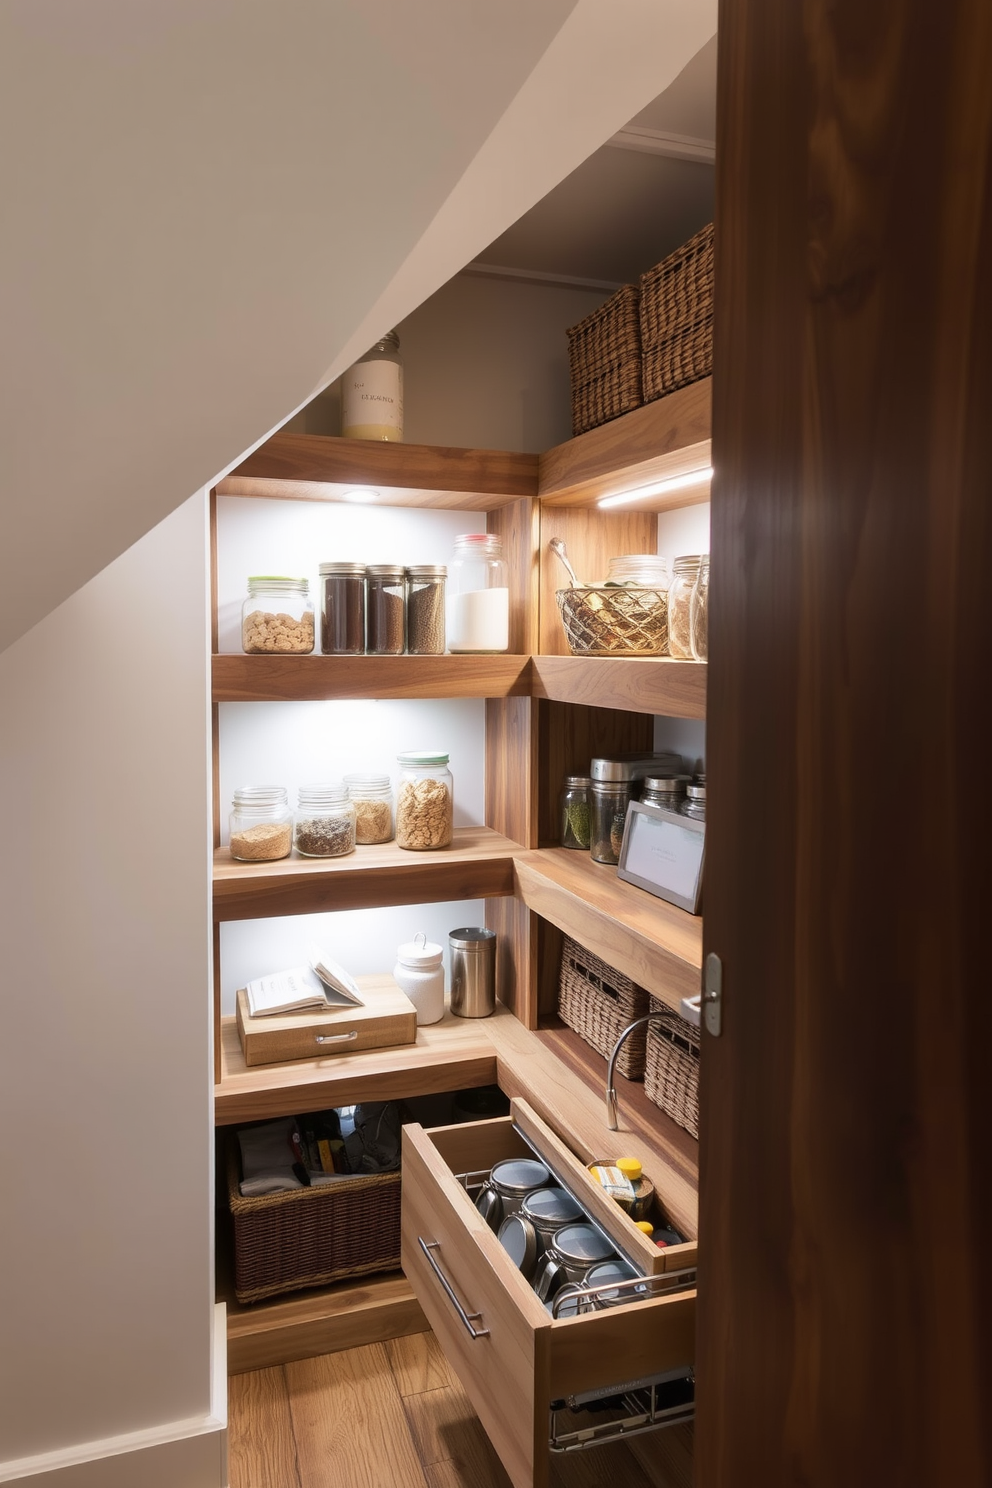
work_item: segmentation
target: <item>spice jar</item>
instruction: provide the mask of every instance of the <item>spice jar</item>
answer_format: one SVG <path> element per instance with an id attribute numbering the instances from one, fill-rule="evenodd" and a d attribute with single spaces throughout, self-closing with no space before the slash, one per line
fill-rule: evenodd
<path id="1" fill-rule="evenodd" d="M 505 653 L 509 646 L 509 588 L 501 538 L 484 532 L 456 536 L 453 559 L 448 568 L 447 603 L 447 645 L 451 653 Z"/>
<path id="2" fill-rule="evenodd" d="M 681 814 L 705 822 L 706 812 L 706 784 L 697 782 L 688 786 L 686 794 L 686 799 L 681 808 Z"/>
<path id="3" fill-rule="evenodd" d="M 279 786 L 246 786 L 234 790 L 230 818 L 230 849 L 232 857 L 241 861 L 272 861 L 288 856 L 292 846 L 292 813 L 288 805 L 288 794 L 286 788 Z"/>
<path id="4" fill-rule="evenodd" d="M 392 793 L 389 775 L 358 773 L 350 773 L 343 776 L 349 798 L 354 805 L 356 816 L 356 842 L 360 845 L 370 845 L 391 841 L 393 837 Z"/>
<path id="5" fill-rule="evenodd" d="M 403 441 L 403 366 L 398 335 L 394 329 L 381 338 L 354 364 L 344 373 L 342 380 L 342 433 L 344 437 L 390 441 Z"/>
<path id="6" fill-rule="evenodd" d="M 602 781 L 592 780 L 590 790 L 591 816 L 591 839 L 590 850 L 592 859 L 598 863 L 618 865 L 621 850 L 628 802 L 633 798 L 634 788 L 631 781 Z"/>
<path id="7" fill-rule="evenodd" d="M 591 839 L 591 820 L 589 798 L 591 782 L 588 776 L 566 776 L 560 798 L 560 843 L 563 848 L 589 851 Z"/>
<path id="8" fill-rule="evenodd" d="M 405 648 L 405 572 L 404 567 L 386 564 L 373 564 L 366 569 L 366 652 L 372 655 L 402 655 Z"/>
<path id="9" fill-rule="evenodd" d="M 416 1011 L 418 1026 L 436 1023 L 444 1016 L 444 986 L 443 949 L 439 944 L 429 943 L 424 932 L 419 932 L 411 942 L 399 946 L 392 978 L 413 1004 Z"/>
<path id="10" fill-rule="evenodd" d="M 453 781 L 447 766 L 449 757 L 446 753 L 411 752 L 398 755 L 397 762 L 400 768 L 397 798 L 396 825 L 396 842 L 399 847 L 411 850 L 434 850 L 451 846 L 453 832 Z"/>
<path id="11" fill-rule="evenodd" d="M 709 554 L 703 554 L 700 559 L 700 564 L 690 603 L 690 637 L 693 656 L 696 661 L 706 662 L 708 658 L 708 599 L 709 577 Z"/>
<path id="12" fill-rule="evenodd" d="M 355 848 L 355 811 L 344 785 L 314 785 L 299 787 L 298 806 L 294 824 L 294 844 L 298 852 L 308 857 L 335 857 L 351 853 Z"/>
<path id="13" fill-rule="evenodd" d="M 314 645 L 314 612 L 307 579 L 281 576 L 250 576 L 248 580 L 248 596 L 242 607 L 242 648 L 246 654 L 283 653 L 305 654 L 312 652 Z"/>
<path id="14" fill-rule="evenodd" d="M 365 653 L 365 565 L 353 562 L 328 562 L 320 564 L 322 595 L 321 628 L 321 650 L 324 655 L 359 655 Z"/>
<path id="15" fill-rule="evenodd" d="M 669 590 L 668 601 L 669 653 L 674 660 L 693 660 L 691 640 L 691 599 L 701 561 L 701 555 L 684 555 L 675 559 L 673 565 L 673 576 Z"/>
<path id="16" fill-rule="evenodd" d="M 447 570 L 445 565 L 423 564 L 406 568 L 407 584 L 407 650 L 412 655 L 439 655 L 445 652 L 445 582 Z"/>
<path id="17" fill-rule="evenodd" d="M 641 799 L 643 803 L 665 808 L 673 812 L 680 812 L 685 798 L 686 787 L 690 780 L 689 776 L 650 776 L 645 779 Z"/>

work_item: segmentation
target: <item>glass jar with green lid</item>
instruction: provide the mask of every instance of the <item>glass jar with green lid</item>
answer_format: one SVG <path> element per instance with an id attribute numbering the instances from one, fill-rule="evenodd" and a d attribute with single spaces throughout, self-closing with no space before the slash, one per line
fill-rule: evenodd
<path id="1" fill-rule="evenodd" d="M 449 757 L 446 752 L 404 752 L 396 757 L 399 768 L 396 816 L 396 842 L 399 847 L 417 851 L 442 849 L 450 846 L 453 838 L 453 782 L 448 766 Z"/>
<path id="2" fill-rule="evenodd" d="M 314 650 L 314 612 L 307 578 L 280 576 L 257 575 L 248 577 L 248 596 L 242 607 L 242 648 L 246 654 L 307 654 Z"/>

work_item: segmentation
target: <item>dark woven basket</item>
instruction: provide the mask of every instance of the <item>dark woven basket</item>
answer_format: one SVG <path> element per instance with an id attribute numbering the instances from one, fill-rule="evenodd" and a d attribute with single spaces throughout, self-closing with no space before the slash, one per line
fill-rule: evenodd
<path id="1" fill-rule="evenodd" d="M 714 229 L 711 223 L 673 253 L 641 277 L 640 326 L 643 363 L 641 388 L 646 403 L 711 374 L 712 364 Z"/>
<path id="2" fill-rule="evenodd" d="M 698 1139 L 698 1087 L 700 1044 L 700 1031 L 653 995 L 650 999 L 650 1012 L 664 1015 L 663 1020 L 654 1020 L 648 1027 L 645 1079 L 645 1094 L 682 1128 Z"/>
<path id="3" fill-rule="evenodd" d="M 570 938 L 566 936 L 563 941 L 559 993 L 559 1016 L 605 1059 L 609 1057 L 620 1033 L 627 1024 L 648 1011 L 648 995 L 646 991 Z M 628 1079 L 637 1080 L 643 1077 L 645 1066 L 645 1031 L 639 1028 L 627 1039 L 618 1058 L 616 1069 Z"/>
<path id="4" fill-rule="evenodd" d="M 228 1142 L 227 1161 L 228 1198 L 235 1234 L 235 1290 L 238 1302 L 249 1303 L 286 1292 L 379 1272 L 400 1269 L 400 1171 L 343 1178 L 331 1185 L 255 1197 L 242 1197 L 239 1190 L 241 1171 L 237 1140 Z"/>
<path id="5" fill-rule="evenodd" d="M 568 330 L 573 435 L 578 435 L 613 419 L 641 405 L 641 346 L 638 311 L 639 289 L 629 284 L 622 288 L 594 312 Z"/>

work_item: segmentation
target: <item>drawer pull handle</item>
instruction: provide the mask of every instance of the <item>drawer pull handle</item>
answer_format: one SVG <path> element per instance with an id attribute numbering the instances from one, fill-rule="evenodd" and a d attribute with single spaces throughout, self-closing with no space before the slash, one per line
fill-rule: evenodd
<path id="1" fill-rule="evenodd" d="M 482 1319 L 482 1314 L 478 1312 L 467 1314 L 448 1279 L 443 1272 L 433 1252 L 440 1249 L 439 1241 L 427 1241 L 422 1237 L 418 1237 L 419 1244 L 429 1264 L 472 1339 L 476 1339 L 490 1336 L 490 1330 L 486 1328 L 475 1328 L 475 1322 Z"/>
<path id="2" fill-rule="evenodd" d="M 356 1029 L 347 1033 L 336 1035 L 315 1035 L 315 1042 L 318 1044 L 332 1044 L 353 1041 L 358 1037 Z"/>

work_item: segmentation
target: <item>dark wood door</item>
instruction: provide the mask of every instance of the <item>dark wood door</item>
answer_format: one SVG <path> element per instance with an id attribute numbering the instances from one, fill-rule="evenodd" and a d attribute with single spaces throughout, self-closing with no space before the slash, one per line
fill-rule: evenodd
<path id="1" fill-rule="evenodd" d="M 711 631 L 708 721 L 709 811 L 705 943 L 724 963 L 723 1033 L 704 1047 L 697 1481 L 699 1488 L 965 1488 L 992 1483 L 992 201 L 992 4 L 984 0 L 726 0 L 721 3 Z"/>

